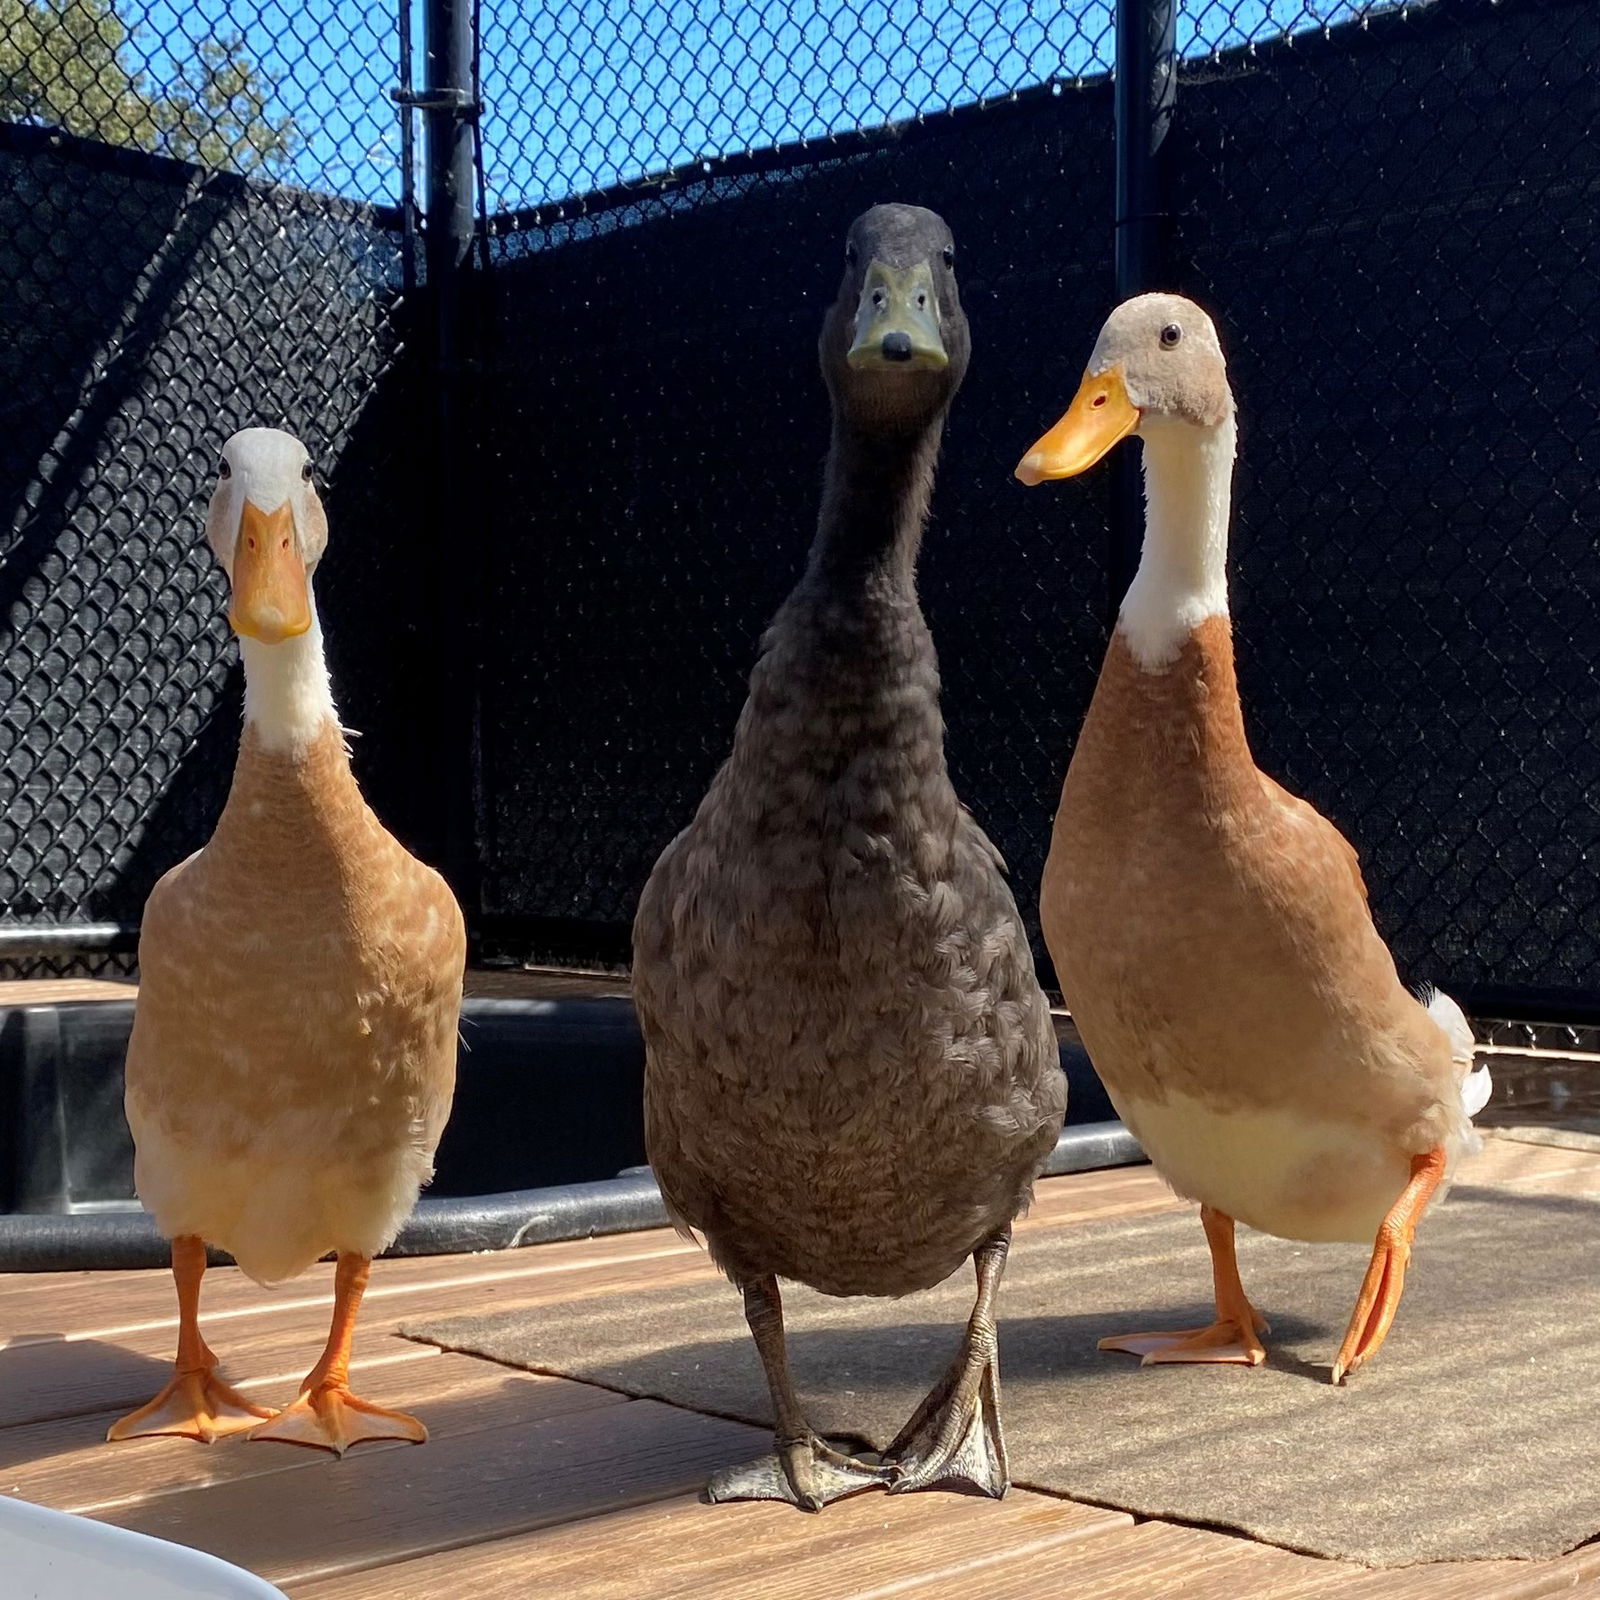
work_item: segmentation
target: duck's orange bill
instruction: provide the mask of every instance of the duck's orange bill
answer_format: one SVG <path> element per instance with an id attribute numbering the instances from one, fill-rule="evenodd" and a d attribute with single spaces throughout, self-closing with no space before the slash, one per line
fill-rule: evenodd
<path id="1" fill-rule="evenodd" d="M 1116 443 L 1137 428 L 1141 414 L 1128 397 L 1120 365 L 1086 376 L 1067 412 L 1055 426 L 1034 444 L 1015 469 L 1015 476 L 1026 485 L 1078 475 L 1101 459 Z"/>
<path id="2" fill-rule="evenodd" d="M 308 632 L 312 620 L 307 574 L 297 546 L 291 508 L 287 501 L 273 512 L 264 512 L 246 499 L 234 551 L 230 624 L 237 633 L 271 644 Z"/>

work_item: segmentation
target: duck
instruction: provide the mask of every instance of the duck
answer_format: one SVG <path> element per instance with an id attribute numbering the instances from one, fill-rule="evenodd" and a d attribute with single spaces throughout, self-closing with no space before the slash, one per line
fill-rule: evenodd
<path id="1" fill-rule="evenodd" d="M 112 1441 L 167 1433 L 208 1442 L 232 1432 L 342 1452 L 362 1439 L 427 1439 L 420 1420 L 359 1398 L 348 1383 L 352 1339 L 372 1260 L 392 1242 L 426 1180 L 452 1103 L 466 944 L 462 914 L 445 880 L 410 854 L 379 822 L 359 791 L 334 705 L 312 581 L 329 532 L 307 447 L 283 430 L 249 427 L 226 440 L 206 515 L 206 539 L 230 582 L 229 624 L 239 639 L 245 678 L 244 726 L 228 798 L 209 842 L 158 881 L 144 910 L 139 947 L 140 984 L 126 1064 L 125 1108 L 135 1143 L 135 1189 L 170 1244 L 180 1315 L 174 1375 L 157 1397 L 110 1427 Z M 273 1412 L 228 1386 L 199 1330 L 198 1307 L 209 1244 L 227 1252 L 257 1284 L 282 1284 L 331 1252 L 336 1255 L 333 1317 L 326 1346 L 291 1405 Z"/>
<path id="2" fill-rule="evenodd" d="M 1214 1272 L 1215 1322 L 1202 1328 L 1111 1335 L 1099 1347 L 1141 1355 L 1144 1362 L 1263 1363 L 1268 1323 L 1247 1297 L 1236 1266 L 1235 1222 L 1291 1241 L 1372 1243 L 1371 1260 L 1331 1370 L 1338 1384 L 1377 1354 L 1399 1306 L 1417 1224 L 1461 1157 L 1477 1147 L 1470 1122 L 1491 1090 L 1464 1013 L 1447 995 L 1408 990 L 1374 924 L 1356 850 L 1326 817 L 1257 768 L 1248 742 L 1236 679 L 1226 568 L 1237 411 L 1216 326 L 1189 298 L 1155 292 L 1124 301 L 1105 322 L 1069 411 L 1023 455 L 1015 476 L 1028 486 L 1083 473 L 1128 436 L 1142 441 L 1146 510 L 1141 559 L 1120 609 L 1062 790 L 1041 887 L 1041 926 L 1067 1005 L 1114 1106 L 1170 1187 L 1198 1204 Z"/>
<path id="3" fill-rule="evenodd" d="M 969 363 L 970 335 L 957 288 L 953 234 L 932 210 L 883 203 L 849 226 L 839 289 L 824 317 L 818 351 L 833 415 L 817 529 L 803 574 L 766 631 L 729 754 L 689 824 L 660 855 L 640 898 L 633 935 L 634 996 L 646 1045 L 646 1149 L 670 1213 L 682 1231 L 698 1233 L 736 1288 L 767 1379 L 775 1418 L 775 1454 L 716 1474 L 707 1498 L 779 1500 L 809 1511 L 873 1486 L 901 1493 L 947 1483 L 999 1497 L 1009 1481 L 999 1407 L 995 1306 L 1015 1218 L 1060 1130 L 1067 1095 L 1051 1018 L 1001 857 L 954 793 L 946 767 L 937 659 L 914 579 L 946 416 Z M 780 1278 L 835 1296 L 902 1296 L 932 1287 L 972 1259 L 978 1286 L 955 1360 L 877 1462 L 835 1451 L 806 1422 L 787 1369 Z"/>

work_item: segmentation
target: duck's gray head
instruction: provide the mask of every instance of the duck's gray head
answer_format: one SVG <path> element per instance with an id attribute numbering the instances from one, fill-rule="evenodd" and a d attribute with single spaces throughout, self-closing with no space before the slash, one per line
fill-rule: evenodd
<path id="1" fill-rule="evenodd" d="M 943 218 L 929 209 L 905 204 L 880 204 L 856 218 L 847 235 L 843 276 L 837 297 L 828 312 L 820 343 L 821 366 L 835 403 L 853 422 L 867 426 L 921 426 L 945 408 L 965 375 L 970 349 L 968 326 L 958 298 L 953 237 Z"/>

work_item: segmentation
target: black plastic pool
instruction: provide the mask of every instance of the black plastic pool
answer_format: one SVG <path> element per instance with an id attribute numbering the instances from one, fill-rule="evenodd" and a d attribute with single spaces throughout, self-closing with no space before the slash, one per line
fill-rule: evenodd
<path id="1" fill-rule="evenodd" d="M 645 1163 L 641 1101 L 643 1045 L 630 1002 L 618 997 L 475 1000 L 465 1002 L 455 1106 L 438 1154 L 436 1179 L 395 1245 L 400 1254 L 501 1248 L 657 1225 L 666 1219 Z M 122 1108 L 122 1066 L 133 1013 L 132 1000 L 0 1007 L 0 1271 L 161 1264 L 167 1248 L 133 1198 L 133 1150 Z M 1142 1157 L 1118 1122 L 1081 1048 L 1062 1046 L 1071 1088 L 1068 1125 L 1048 1170 L 1057 1172 L 1123 1164 Z"/>

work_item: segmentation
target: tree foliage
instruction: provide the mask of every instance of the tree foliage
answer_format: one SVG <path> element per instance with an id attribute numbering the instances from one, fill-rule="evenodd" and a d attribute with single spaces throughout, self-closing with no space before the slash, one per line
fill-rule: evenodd
<path id="1" fill-rule="evenodd" d="M 291 117 L 270 114 L 273 80 L 246 56 L 243 38 L 235 34 L 201 39 L 164 85 L 151 84 L 148 73 L 129 62 L 135 40 L 109 0 L 0 0 L 0 119 L 57 127 L 70 133 L 239 172 L 280 169 L 294 152 L 297 134 Z"/>

